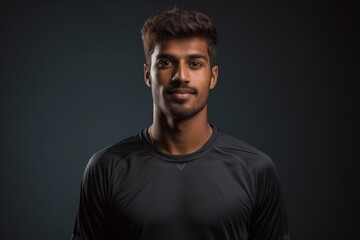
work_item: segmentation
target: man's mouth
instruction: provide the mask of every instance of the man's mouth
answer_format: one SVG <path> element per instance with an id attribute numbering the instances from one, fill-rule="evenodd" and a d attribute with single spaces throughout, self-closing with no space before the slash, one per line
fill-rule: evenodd
<path id="1" fill-rule="evenodd" d="M 170 94 L 195 94 L 196 92 L 195 90 L 187 88 L 171 88 L 173 89 L 169 89 L 167 92 Z"/>
<path id="2" fill-rule="evenodd" d="M 173 99 L 178 100 L 186 100 L 192 96 L 194 94 L 196 94 L 196 91 L 192 89 L 186 88 L 171 88 L 173 89 L 169 89 L 167 92 Z"/>

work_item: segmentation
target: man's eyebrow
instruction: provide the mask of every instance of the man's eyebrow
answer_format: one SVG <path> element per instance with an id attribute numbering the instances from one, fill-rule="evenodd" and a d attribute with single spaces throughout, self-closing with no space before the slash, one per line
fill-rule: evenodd
<path id="1" fill-rule="evenodd" d="M 207 57 L 202 54 L 191 54 L 187 56 L 185 56 L 189 59 L 197 59 L 201 58 L 207 61 L 208 61 Z M 176 56 L 171 54 L 163 53 L 164 54 L 160 54 L 155 58 L 160 59 L 176 59 Z"/>
<path id="2" fill-rule="evenodd" d="M 157 57 L 155 58 L 160 59 L 173 59 L 177 58 L 173 55 L 171 54 L 167 54 L 166 53 L 162 54 L 157 55 Z"/>
<path id="3" fill-rule="evenodd" d="M 196 59 L 201 58 L 207 61 L 208 61 L 207 57 L 201 54 L 192 54 L 187 57 L 191 59 Z"/>

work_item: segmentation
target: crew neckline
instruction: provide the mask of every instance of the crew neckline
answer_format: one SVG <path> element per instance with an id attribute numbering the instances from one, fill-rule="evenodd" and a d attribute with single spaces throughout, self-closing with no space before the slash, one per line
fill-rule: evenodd
<path id="1" fill-rule="evenodd" d="M 170 162 L 182 163 L 191 161 L 196 159 L 199 158 L 207 153 L 212 147 L 218 135 L 218 128 L 212 125 L 212 124 L 208 124 L 212 127 L 213 131 L 210 137 L 207 141 L 201 148 L 196 151 L 192 153 L 180 155 L 170 154 L 165 153 L 157 151 L 151 142 L 148 134 L 148 130 L 150 126 L 146 128 L 141 131 L 140 136 L 141 140 L 144 141 L 146 146 L 154 156 L 160 159 L 165 161 Z"/>

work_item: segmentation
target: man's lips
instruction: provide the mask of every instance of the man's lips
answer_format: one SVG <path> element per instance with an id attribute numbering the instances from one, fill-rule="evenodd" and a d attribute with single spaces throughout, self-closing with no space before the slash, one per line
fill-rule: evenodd
<path id="1" fill-rule="evenodd" d="M 173 99 L 180 100 L 185 100 L 189 98 L 194 94 L 196 93 L 196 91 L 192 89 L 186 88 L 171 88 L 173 89 L 169 89 L 167 92 Z"/>
<path id="2" fill-rule="evenodd" d="M 174 89 L 169 89 L 167 92 L 167 93 L 172 94 L 195 94 L 196 92 L 196 91 L 191 89 L 185 88 L 172 88 Z"/>

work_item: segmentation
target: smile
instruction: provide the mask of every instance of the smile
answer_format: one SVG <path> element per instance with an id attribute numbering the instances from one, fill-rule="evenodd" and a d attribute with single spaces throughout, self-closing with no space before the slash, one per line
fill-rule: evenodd
<path id="1" fill-rule="evenodd" d="M 178 100 L 184 100 L 189 99 L 194 93 L 195 95 L 195 91 L 191 89 L 185 88 L 172 88 L 174 89 L 169 89 L 167 92 L 173 99 Z"/>
<path id="2" fill-rule="evenodd" d="M 167 92 L 171 94 L 195 94 L 195 91 L 191 89 L 187 88 L 171 88 L 173 89 L 169 89 Z"/>

